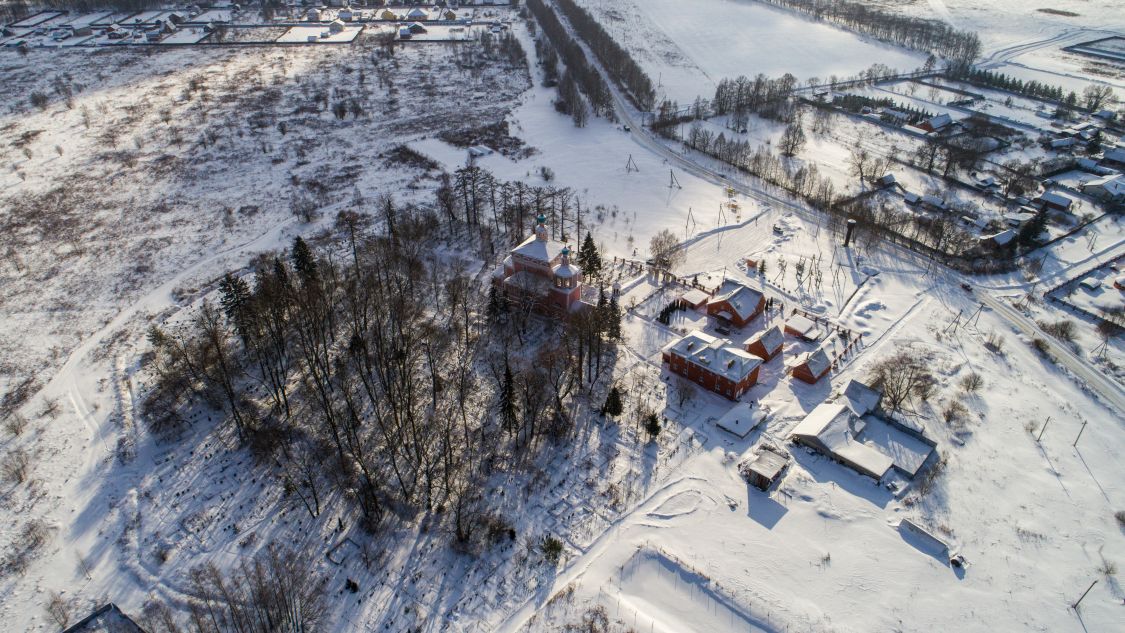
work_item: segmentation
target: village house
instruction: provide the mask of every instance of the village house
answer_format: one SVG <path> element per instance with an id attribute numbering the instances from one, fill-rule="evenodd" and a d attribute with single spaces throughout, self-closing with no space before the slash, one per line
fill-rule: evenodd
<path id="1" fill-rule="evenodd" d="M 550 239 L 545 215 L 538 215 L 534 234 L 513 249 L 493 275 L 493 283 L 503 290 L 511 300 L 530 302 L 537 311 L 556 316 L 563 316 L 590 306 L 581 299 L 583 287 L 581 269 L 569 260 L 571 251 L 567 245 Z"/>
<path id="2" fill-rule="evenodd" d="M 764 311 L 765 303 L 765 298 L 762 293 L 735 281 L 725 281 L 717 294 L 707 302 L 707 311 L 708 315 L 739 328 L 743 327 Z"/>
<path id="3" fill-rule="evenodd" d="M 819 347 L 799 356 L 792 368 L 791 372 L 794 377 L 810 384 L 814 384 L 827 375 L 832 365 L 831 361 L 823 348 Z"/>
<path id="4" fill-rule="evenodd" d="M 1103 156 L 1102 162 L 1112 166 L 1125 167 L 1125 148 L 1117 147 L 1116 148 L 1106 151 Z"/>
<path id="5" fill-rule="evenodd" d="M 697 330 L 662 348 L 662 359 L 672 373 L 680 375 L 714 392 L 733 400 L 738 398 L 753 386 L 757 381 L 762 360 L 732 345 L 729 340 L 716 338 Z"/>
<path id="6" fill-rule="evenodd" d="M 812 320 L 802 315 L 794 314 L 784 323 L 784 333 L 808 341 L 816 341 L 820 339 L 822 334 L 816 323 Z"/>
<path id="7" fill-rule="evenodd" d="M 915 478 L 932 458 L 936 450 L 936 442 L 924 436 L 921 428 L 911 426 L 892 417 L 886 417 L 880 407 L 882 392 L 854 379 L 849 384 L 838 401 L 819 405 L 792 431 L 790 438 L 796 443 L 810 447 L 868 476 L 882 481 L 893 469 L 896 477 Z"/>
<path id="8" fill-rule="evenodd" d="M 131 618 L 112 603 L 107 603 L 84 618 L 63 631 L 63 633 L 145 633 L 143 629 Z"/>
<path id="9" fill-rule="evenodd" d="M 746 350 L 750 353 L 766 361 L 770 360 L 781 353 L 784 342 L 784 338 L 780 328 L 775 325 L 757 334 L 746 343 Z"/>
<path id="10" fill-rule="evenodd" d="M 693 288 L 683 293 L 678 300 L 678 304 L 681 308 L 691 310 L 702 310 L 706 307 L 708 302 L 711 298 L 709 294 L 697 288 Z"/>
<path id="11" fill-rule="evenodd" d="M 1044 207 L 1064 211 L 1070 211 L 1071 207 L 1074 203 L 1073 199 L 1054 191 L 1047 191 L 1040 195 L 1037 199 Z"/>
<path id="12" fill-rule="evenodd" d="M 1125 200 L 1125 176 L 1117 175 L 1105 176 L 1092 180 L 1088 181 L 1082 185 L 1082 192 L 1094 198 L 1105 201 L 1120 201 Z"/>
<path id="13" fill-rule="evenodd" d="M 846 465 L 862 474 L 873 478 L 878 481 L 891 469 L 893 462 L 891 458 L 862 442 L 857 437 L 864 427 L 862 421 L 843 404 L 824 403 L 817 406 L 791 432 L 790 439 L 796 443 L 809 447 Z"/>
<path id="14" fill-rule="evenodd" d="M 772 485 L 781 479 L 789 463 L 789 456 L 780 450 L 768 445 L 763 445 L 753 459 L 743 463 L 740 467 L 740 472 L 747 482 L 764 492 L 769 490 Z"/>
<path id="15" fill-rule="evenodd" d="M 762 410 L 750 403 L 739 403 L 734 406 L 716 421 L 716 426 L 740 438 L 744 438 L 752 431 L 757 428 L 764 422 L 766 415 Z"/>
<path id="16" fill-rule="evenodd" d="M 928 132 L 939 132 L 949 127 L 953 122 L 949 114 L 943 113 L 918 124 L 918 127 Z"/>

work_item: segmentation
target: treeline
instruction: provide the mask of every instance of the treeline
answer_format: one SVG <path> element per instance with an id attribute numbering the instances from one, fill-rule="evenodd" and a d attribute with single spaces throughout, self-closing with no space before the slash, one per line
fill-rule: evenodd
<path id="1" fill-rule="evenodd" d="M 308 552 L 271 545 L 251 557 L 243 558 L 237 567 L 224 571 L 209 563 L 192 569 L 189 573 L 193 599 L 187 602 L 187 629 L 195 633 L 227 633 L 236 631 L 248 633 L 317 631 L 326 628 L 330 621 L 326 578 L 315 573 L 314 557 Z M 152 601 L 145 605 L 140 621 L 153 633 L 178 633 L 182 630 L 172 609 L 163 603 Z"/>
<path id="2" fill-rule="evenodd" d="M 182 424 L 182 414 L 204 403 L 223 412 L 239 439 L 276 474 L 276 482 L 315 519 L 332 503 L 345 500 L 372 530 L 388 512 L 402 517 L 418 511 L 443 511 L 460 542 L 472 541 L 488 510 L 479 493 L 483 481 L 500 466 L 531 463 L 546 440 L 567 438 L 576 399 L 601 388 L 614 367 L 614 340 L 620 333 L 620 310 L 611 298 L 557 326 L 531 318 L 535 303 L 527 298 L 485 291 L 482 281 L 451 261 L 436 210 L 399 206 L 385 197 L 370 215 L 343 210 L 335 219 L 336 237 L 312 245 L 297 237 L 288 251 L 254 261 L 251 274 L 227 273 L 218 286 L 219 301 L 205 300 L 186 323 L 151 328 L 153 386 L 144 400 L 145 418 L 157 432 Z M 456 215 L 479 223 L 479 215 L 463 208 Z M 562 333 L 543 332 L 556 326 Z"/>
<path id="3" fill-rule="evenodd" d="M 567 17 L 578 36 L 584 39 L 602 65 L 614 80 L 625 89 L 639 109 L 646 111 L 652 109 L 655 99 L 655 92 L 650 78 L 626 50 L 584 9 L 571 0 L 555 0 L 563 13 Z"/>
<path id="4" fill-rule="evenodd" d="M 965 81 L 984 86 L 997 88 L 1006 91 L 1033 98 L 1058 102 L 1067 102 L 1072 106 L 1076 105 L 1078 99 L 1077 94 L 1072 91 L 1067 95 L 1062 87 L 1046 84 L 1033 80 L 1026 81 L 1000 73 L 988 70 L 975 68 L 968 65 L 960 65 L 949 68 L 946 74 L 950 79 Z"/>
<path id="5" fill-rule="evenodd" d="M 541 213 L 547 217 L 552 239 L 569 242 L 571 236 L 582 232 L 584 211 L 581 201 L 572 189 L 548 184 L 540 186 L 527 184 L 521 181 L 501 181 L 490 172 L 475 165 L 470 165 L 459 169 L 453 174 L 442 174 L 435 196 L 434 207 L 450 234 L 466 229 L 519 239 L 527 232 L 534 218 Z M 397 213 L 389 215 L 384 209 L 383 215 L 388 217 L 388 225 L 393 226 Z M 385 209 L 395 209 L 393 205 L 384 205 Z"/>
<path id="6" fill-rule="evenodd" d="M 794 168 L 787 162 L 764 146 L 752 147 L 748 141 L 729 139 L 722 133 L 716 135 L 699 124 L 693 124 L 684 142 L 690 147 L 789 191 L 818 209 L 829 209 L 836 201 L 835 186 L 829 177 L 820 175 L 817 166 L 811 163 Z"/>
<path id="7" fill-rule="evenodd" d="M 791 74 L 787 73 L 779 78 L 770 78 L 760 73 L 752 79 L 742 76 L 732 79 L 723 79 L 718 83 L 711 105 L 712 112 L 718 116 L 730 113 L 737 113 L 753 112 L 765 118 L 790 122 L 794 112 L 794 104 L 789 100 L 798 86 L 798 79 Z"/>
<path id="8" fill-rule="evenodd" d="M 887 97 L 876 98 L 848 93 L 847 94 L 837 95 L 833 98 L 832 105 L 852 113 L 861 113 L 865 107 L 873 110 L 884 109 L 891 109 L 902 113 L 907 117 L 904 119 L 886 114 L 881 117 L 885 122 L 901 124 L 906 123 L 915 124 L 933 118 L 933 114 L 923 109 L 907 105 L 902 105 Z"/>
<path id="9" fill-rule="evenodd" d="M 480 37 L 481 52 L 486 56 L 490 57 L 496 54 L 513 66 L 520 66 L 524 64 L 526 59 L 526 54 L 518 38 L 508 30 L 495 36 L 490 31 L 483 31 Z"/>
<path id="10" fill-rule="evenodd" d="M 960 64 L 971 64 L 981 53 L 981 43 L 976 33 L 956 29 L 944 21 L 906 16 L 857 2 L 845 0 L 761 0 L 768 3 L 795 11 L 872 36 L 880 40 L 916 50 L 931 52 Z"/>
<path id="11" fill-rule="evenodd" d="M 611 120 L 615 119 L 611 92 L 602 75 L 587 62 L 586 56 L 580 45 L 572 39 L 553 10 L 542 0 L 528 0 L 527 7 L 535 18 L 546 37 L 565 65 L 564 81 L 567 73 L 576 86 L 580 87 L 596 116 L 603 116 Z M 567 108 L 578 107 L 573 104 L 567 104 Z"/>

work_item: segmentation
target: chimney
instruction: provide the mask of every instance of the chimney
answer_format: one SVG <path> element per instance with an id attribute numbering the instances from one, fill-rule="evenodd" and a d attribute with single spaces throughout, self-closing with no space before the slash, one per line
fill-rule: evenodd
<path id="1" fill-rule="evenodd" d="M 845 248 L 849 247 L 853 234 L 856 224 L 856 220 L 852 219 L 848 219 L 846 233 L 844 243 Z"/>

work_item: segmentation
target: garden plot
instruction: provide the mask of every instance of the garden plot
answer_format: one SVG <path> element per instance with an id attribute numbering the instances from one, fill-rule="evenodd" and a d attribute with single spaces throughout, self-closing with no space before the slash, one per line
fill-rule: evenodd
<path id="1" fill-rule="evenodd" d="M 55 11 L 45 11 L 28 17 L 22 20 L 16 22 L 9 25 L 14 28 L 28 28 L 42 26 L 48 22 L 65 15 L 65 12 Z"/>
<path id="2" fill-rule="evenodd" d="M 160 40 L 160 44 L 174 45 L 181 44 L 197 44 L 206 40 L 212 35 L 212 32 L 200 27 L 183 27 L 178 30 L 168 35 Z"/>
<path id="3" fill-rule="evenodd" d="M 487 26 L 441 25 L 424 24 L 426 33 L 412 33 L 409 38 L 399 38 L 405 42 L 430 42 L 453 41 L 467 41 L 479 39 L 481 35 L 489 30 Z"/>
<path id="4" fill-rule="evenodd" d="M 205 24 L 209 22 L 231 22 L 234 13 L 233 9 L 225 8 L 212 8 L 191 19 L 192 21 Z"/>
<path id="5" fill-rule="evenodd" d="M 104 19 L 109 18 L 113 13 L 109 11 L 81 14 L 69 20 L 66 25 L 76 28 L 80 28 L 93 25 L 96 23 L 101 23 Z"/>
<path id="6" fill-rule="evenodd" d="M 1052 132 L 1051 124 L 1056 106 L 1045 102 L 1001 91 L 984 88 L 940 78 L 934 78 L 934 82 L 983 95 L 986 99 L 966 106 L 966 108 L 1021 125 L 1031 127 L 1042 132 Z"/>
<path id="7" fill-rule="evenodd" d="M 296 26 L 289 29 L 282 35 L 276 39 L 276 43 L 347 43 L 353 41 L 363 30 L 364 26 L 348 26 L 338 32 L 331 32 L 327 25 L 320 25 L 316 26 Z"/>
<path id="8" fill-rule="evenodd" d="M 755 633 L 765 633 L 777 630 L 748 615 L 744 609 L 716 590 L 712 580 L 659 552 L 647 550 L 640 550 L 624 565 L 614 588 L 623 605 L 615 609 L 634 610 L 635 625 L 643 629 L 647 622 L 649 630 L 665 633 L 725 631 Z"/>
<path id="9" fill-rule="evenodd" d="M 752 77 L 760 72 L 772 77 L 790 73 L 803 81 L 813 77 L 852 76 L 877 62 L 903 71 L 921 67 L 925 56 L 882 44 L 834 27 L 802 18 L 794 13 L 746 0 L 699 0 L 688 5 L 674 0 L 580 0 L 580 4 L 592 11 L 614 37 L 620 38 L 657 85 L 658 98 L 665 95 L 686 105 L 697 96 L 711 97 L 719 79 L 744 75 Z"/>
<path id="10" fill-rule="evenodd" d="M 169 11 L 163 10 L 151 10 L 139 13 L 132 16 L 125 22 L 122 24 L 153 24 L 162 17 L 167 15 Z"/>

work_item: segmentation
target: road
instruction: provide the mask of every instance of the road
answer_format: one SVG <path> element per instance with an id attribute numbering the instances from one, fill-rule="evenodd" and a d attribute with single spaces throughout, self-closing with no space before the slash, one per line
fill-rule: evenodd
<path id="1" fill-rule="evenodd" d="M 1068 369 L 1097 393 L 1106 404 L 1117 410 L 1119 414 L 1125 416 L 1125 389 L 1114 380 L 1108 377 L 1085 360 L 1074 354 L 1068 346 L 1043 332 L 1034 321 L 1023 314 L 1003 299 L 989 294 L 983 293 L 979 295 L 983 303 L 1001 317 L 1033 339 L 1038 338 L 1045 340 L 1051 353 L 1055 358 L 1058 364 Z"/>

